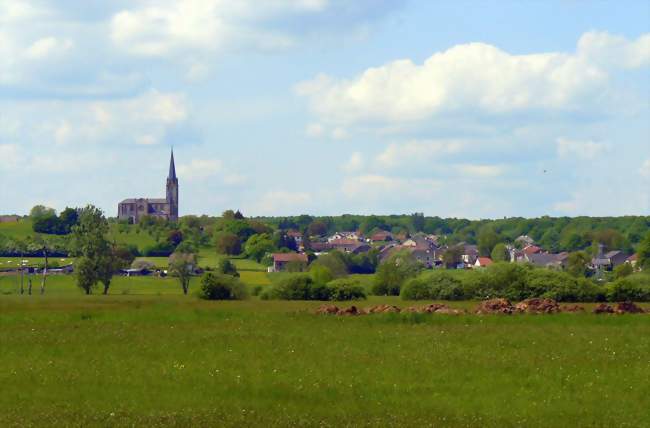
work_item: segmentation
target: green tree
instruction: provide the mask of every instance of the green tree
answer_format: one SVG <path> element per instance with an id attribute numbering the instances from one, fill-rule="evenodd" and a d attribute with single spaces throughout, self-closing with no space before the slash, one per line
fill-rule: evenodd
<path id="1" fill-rule="evenodd" d="M 222 257 L 217 260 L 216 272 L 221 274 L 228 275 L 236 277 L 240 276 L 235 265 L 232 261 L 224 257 Z"/>
<path id="2" fill-rule="evenodd" d="M 583 277 L 586 275 L 591 259 L 589 255 L 584 251 L 577 251 L 569 254 L 567 262 L 567 272 L 574 276 L 579 277 Z"/>
<path id="3" fill-rule="evenodd" d="M 209 300 L 238 300 L 245 299 L 247 295 L 245 287 L 238 278 L 230 275 L 220 274 L 216 274 L 209 272 L 203 276 L 201 280 L 200 297 Z"/>
<path id="4" fill-rule="evenodd" d="M 407 250 L 399 251 L 392 255 L 384 262 L 380 264 L 377 270 L 372 288 L 373 294 L 378 295 L 399 295 L 401 287 L 407 280 L 417 275 L 423 268 L 422 264 Z"/>
<path id="5" fill-rule="evenodd" d="M 650 233 L 648 233 L 638 246 L 637 251 L 637 267 L 644 270 L 650 270 Z"/>
<path id="6" fill-rule="evenodd" d="M 499 242 L 499 237 L 493 229 L 488 228 L 483 230 L 479 233 L 478 238 L 477 245 L 479 253 L 483 256 L 489 256 L 494 248 Z"/>
<path id="7" fill-rule="evenodd" d="M 307 230 L 309 235 L 312 236 L 323 236 L 327 234 L 328 228 L 326 223 L 320 220 L 316 220 L 310 224 Z"/>
<path id="8" fill-rule="evenodd" d="M 328 267 L 317 263 L 312 263 L 309 270 L 309 273 L 314 283 L 319 284 L 326 284 L 335 278 L 334 276 Z"/>
<path id="9" fill-rule="evenodd" d="M 635 271 L 630 263 L 623 263 L 613 268 L 613 273 L 616 279 L 624 278 L 625 277 L 630 275 Z"/>
<path id="10" fill-rule="evenodd" d="M 244 249 L 245 249 L 245 253 L 248 257 L 260 262 L 266 254 L 275 250 L 271 236 L 267 234 L 254 234 L 246 241 Z"/>
<path id="11" fill-rule="evenodd" d="M 188 295 L 190 281 L 197 263 L 197 258 L 195 254 L 191 253 L 184 253 L 174 252 L 169 258 L 169 271 L 171 275 L 177 277 L 181 285 L 184 294 Z"/>
<path id="12" fill-rule="evenodd" d="M 348 274 L 348 268 L 346 263 L 346 259 L 344 254 L 338 251 L 331 251 L 330 253 L 324 254 L 318 257 L 312 264 L 323 266 L 327 267 L 332 275 L 336 278 L 344 276 Z"/>
<path id="13" fill-rule="evenodd" d="M 448 268 L 454 267 L 460 263 L 462 259 L 461 259 L 463 252 L 463 248 L 459 245 L 450 247 L 443 253 L 442 258 L 443 263 L 447 269 Z"/>
<path id="14" fill-rule="evenodd" d="M 495 262 L 504 261 L 508 261 L 510 260 L 510 256 L 507 249 L 505 244 L 501 243 L 497 243 L 494 247 L 491 253 L 491 259 Z"/>
<path id="15" fill-rule="evenodd" d="M 241 253 L 241 241 L 239 237 L 235 234 L 230 232 L 219 232 L 214 235 L 213 241 L 216 249 L 217 254 L 237 255 Z"/>
<path id="16" fill-rule="evenodd" d="M 71 245 L 73 254 L 82 257 L 82 266 L 76 266 L 78 284 L 87 294 L 91 293 L 96 283 L 100 280 L 104 285 L 105 295 L 108 290 L 115 266 L 115 261 L 112 253 L 112 249 L 106 237 L 108 232 L 108 223 L 101 210 L 91 205 L 89 205 L 79 211 L 79 223 L 72 228 L 72 238 Z"/>

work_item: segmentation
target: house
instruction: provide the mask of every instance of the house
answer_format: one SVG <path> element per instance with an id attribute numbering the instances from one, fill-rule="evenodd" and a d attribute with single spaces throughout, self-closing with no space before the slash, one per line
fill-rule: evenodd
<path id="1" fill-rule="evenodd" d="M 438 247 L 436 242 L 432 240 L 428 237 L 424 235 L 416 235 L 408 239 L 403 242 L 402 245 L 408 247 L 413 247 L 417 249 L 426 250 L 432 250 Z"/>
<path id="2" fill-rule="evenodd" d="M 20 220 L 20 216 L 16 215 L 0 215 L 0 223 L 16 223 Z"/>
<path id="3" fill-rule="evenodd" d="M 466 244 L 462 244 L 463 252 L 461 259 L 465 265 L 470 265 L 468 266 L 474 265 L 479 255 L 479 252 L 476 245 Z"/>
<path id="4" fill-rule="evenodd" d="M 316 241 L 318 242 L 313 242 L 309 243 L 309 249 L 317 253 L 324 252 L 326 252 L 332 249 L 331 243 L 327 242 L 320 242 Z"/>
<path id="5" fill-rule="evenodd" d="M 486 267 L 492 264 L 493 262 L 491 258 L 487 257 L 478 257 L 475 262 L 473 266 L 473 267 L 477 268 L 482 267 Z"/>
<path id="6" fill-rule="evenodd" d="M 609 260 L 610 262 L 611 267 L 613 268 L 620 265 L 625 263 L 628 257 L 628 255 L 619 250 L 615 250 L 605 253 L 605 258 Z"/>
<path id="7" fill-rule="evenodd" d="M 357 232 L 345 231 L 343 232 L 337 232 L 328 238 L 328 242 L 334 241 L 335 240 L 339 240 L 346 239 L 358 241 L 361 239 L 359 234 Z"/>
<path id="8" fill-rule="evenodd" d="M 393 240 L 393 236 L 390 232 L 381 230 L 375 233 L 370 237 L 370 241 L 375 242 L 384 242 L 391 241 Z"/>
<path id="9" fill-rule="evenodd" d="M 288 230 L 286 234 L 288 238 L 293 238 L 296 244 L 296 247 L 300 247 L 303 243 L 303 235 L 301 232 L 294 230 Z"/>
<path id="10" fill-rule="evenodd" d="M 523 254 L 525 255 L 536 254 L 541 252 L 541 248 L 537 246 L 533 245 L 526 245 L 522 250 Z"/>
<path id="11" fill-rule="evenodd" d="M 275 253 L 272 255 L 273 261 L 273 266 L 268 268 L 268 272 L 280 272 L 286 270 L 287 265 L 291 263 L 302 264 L 306 266 L 308 262 L 308 258 L 306 254 L 302 253 Z"/>
<path id="12" fill-rule="evenodd" d="M 339 250 L 345 252 L 352 252 L 358 247 L 362 245 L 359 241 L 354 239 L 340 238 L 341 239 L 336 239 L 329 241 L 329 244 L 332 249 Z"/>
<path id="13" fill-rule="evenodd" d="M 637 263 L 637 254 L 635 254 L 628 257 L 625 262 L 626 263 L 630 264 L 633 268 L 636 267 Z"/>
<path id="14" fill-rule="evenodd" d="M 432 268 L 436 265 L 436 261 L 435 254 L 433 250 L 425 249 L 421 249 L 413 248 L 411 254 L 422 264 L 428 269 Z M 410 246 L 406 248 L 411 248 Z"/>
<path id="15" fill-rule="evenodd" d="M 562 255 L 558 254 L 542 253 L 532 253 L 530 254 L 524 254 L 523 258 L 521 261 L 530 263 L 538 267 L 541 267 L 557 269 L 562 269 L 564 266 L 564 261 L 567 258 Z"/>

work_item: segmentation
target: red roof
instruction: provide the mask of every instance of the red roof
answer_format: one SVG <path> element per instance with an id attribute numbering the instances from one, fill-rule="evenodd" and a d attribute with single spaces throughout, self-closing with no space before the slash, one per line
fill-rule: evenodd
<path id="1" fill-rule="evenodd" d="M 529 245 L 524 248 L 523 251 L 526 254 L 535 254 L 540 252 L 541 250 L 542 249 L 534 245 Z"/>
<path id="2" fill-rule="evenodd" d="M 292 253 L 274 253 L 273 258 L 274 262 L 291 262 L 295 261 L 300 262 L 307 262 L 308 258 L 306 254 Z"/>
<path id="3" fill-rule="evenodd" d="M 358 244 L 360 242 L 359 241 L 352 239 L 347 239 L 341 238 L 343 239 L 334 239 L 329 242 L 331 245 L 335 246 L 354 245 Z"/>
<path id="4" fill-rule="evenodd" d="M 477 262 L 479 265 L 480 266 L 487 266 L 492 264 L 494 262 L 488 257 L 478 257 Z"/>
<path id="5" fill-rule="evenodd" d="M 632 254 L 634 255 L 629 256 L 626 260 L 631 262 L 633 261 L 637 261 L 637 254 Z"/>

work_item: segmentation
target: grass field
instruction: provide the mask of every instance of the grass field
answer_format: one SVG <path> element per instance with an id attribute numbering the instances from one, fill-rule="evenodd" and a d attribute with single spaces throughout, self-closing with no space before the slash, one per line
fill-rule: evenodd
<path id="1" fill-rule="evenodd" d="M 549 427 L 586 426 L 644 427 L 650 425 L 650 316 L 599 316 L 588 314 L 564 314 L 549 316 L 460 316 L 389 314 L 347 318 L 316 316 L 310 312 L 321 303 L 248 300 L 241 302 L 210 302 L 180 295 L 180 286 L 172 279 L 115 277 L 110 296 L 83 296 L 68 277 L 49 277 L 46 296 L 15 296 L 15 277 L 0 277 L 0 426 L 367 426 Z M 382 303 L 411 304 L 394 298 L 373 298 L 362 305 Z M 246 271 L 241 276 L 250 284 L 249 274 L 269 280 L 263 272 Z M 452 304 L 471 308 L 471 301 Z M 190 290 L 195 291 L 199 283 L 194 279 Z"/>

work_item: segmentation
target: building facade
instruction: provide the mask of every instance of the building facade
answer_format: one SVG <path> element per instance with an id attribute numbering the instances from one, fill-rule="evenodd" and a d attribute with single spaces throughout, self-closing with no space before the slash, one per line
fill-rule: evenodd
<path id="1" fill-rule="evenodd" d="M 179 205 L 179 188 L 178 181 L 175 170 L 174 155 L 172 150 L 170 159 L 169 172 L 166 182 L 166 198 L 132 198 L 126 199 L 118 204 L 118 219 L 123 220 L 127 220 L 133 223 L 138 223 L 142 217 L 147 216 L 162 218 L 172 221 L 178 221 Z"/>

